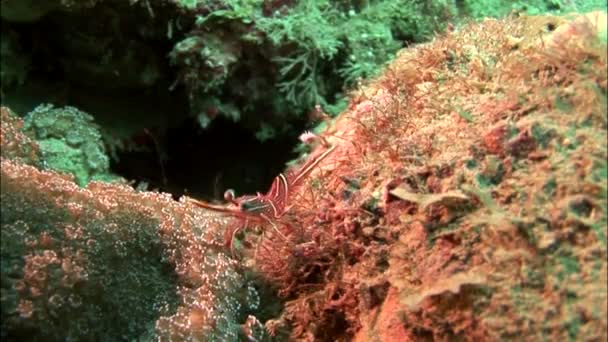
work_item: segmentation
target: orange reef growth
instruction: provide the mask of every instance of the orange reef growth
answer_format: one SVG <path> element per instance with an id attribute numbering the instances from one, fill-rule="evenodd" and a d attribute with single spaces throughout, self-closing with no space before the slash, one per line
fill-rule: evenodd
<path id="1" fill-rule="evenodd" d="M 265 323 L 272 334 L 288 334 L 292 340 L 319 341 L 494 340 L 514 338 L 529 340 L 604 340 L 606 336 L 607 135 L 606 98 L 606 14 L 598 13 L 560 17 L 523 17 L 500 20 L 488 19 L 439 36 L 430 43 L 403 50 L 382 76 L 353 93 L 348 110 L 331 123 L 323 135 L 336 148 L 289 201 L 290 211 L 280 220 L 281 234 L 287 237 L 287 242 L 267 228 L 262 235 L 244 234 L 243 255 L 254 268 L 274 283 L 285 304 L 282 315 Z"/>

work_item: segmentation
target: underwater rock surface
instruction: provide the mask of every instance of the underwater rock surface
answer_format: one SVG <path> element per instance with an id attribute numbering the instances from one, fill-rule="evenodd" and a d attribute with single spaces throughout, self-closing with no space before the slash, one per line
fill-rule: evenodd
<path id="1" fill-rule="evenodd" d="M 442 33 L 431 42 L 401 51 L 381 76 L 353 92 L 347 109 L 320 134 L 334 150 L 284 196 L 287 213 L 236 233 L 233 256 L 225 243 L 225 232 L 240 222 L 227 214 L 194 208 L 186 200 L 174 201 L 167 193 L 139 192 L 126 185 L 91 182 L 83 189 L 71 177 L 40 168 L 40 146 L 22 132 L 23 123 L 3 108 L 1 138 L 2 337 L 8 339 L 209 340 L 228 341 L 248 338 L 304 341 L 437 340 L 606 340 L 607 320 L 608 147 L 607 92 L 606 13 L 596 12 L 582 16 L 525 16 L 501 20 L 489 19 Z M 264 306 L 248 277 L 252 274 L 273 285 L 282 302 L 279 310 Z M 325 146 L 319 146 L 308 158 L 317 157 Z"/>
<path id="2" fill-rule="evenodd" d="M 271 331 L 288 330 L 292 340 L 373 341 L 544 339 L 557 340 L 606 340 L 608 195 L 607 190 L 607 103 L 606 12 L 596 12 L 585 15 L 555 16 L 526 16 L 501 20 L 489 19 L 444 33 L 429 43 L 403 50 L 382 75 L 353 94 L 348 108 L 323 134 L 337 149 L 320 165 L 310 181 L 293 196 L 291 215 L 281 220 L 292 246 L 272 237 L 264 238 L 255 259 L 259 271 L 277 284 L 286 301 L 282 315 L 266 324 Z"/>
<path id="3" fill-rule="evenodd" d="M 255 290 L 237 270 L 237 262 L 227 255 L 221 228 L 230 220 L 214 213 L 204 213 L 182 202 L 176 202 L 167 194 L 139 192 L 124 184 L 109 184 L 93 181 L 84 188 L 79 187 L 72 176 L 38 169 L 30 164 L 37 165 L 39 147 L 20 131 L 24 123 L 2 107 L 1 216 L 2 338 L 10 340 L 23 339 L 66 340 L 152 340 L 158 338 L 165 340 L 237 340 L 247 316 L 260 304 Z"/>

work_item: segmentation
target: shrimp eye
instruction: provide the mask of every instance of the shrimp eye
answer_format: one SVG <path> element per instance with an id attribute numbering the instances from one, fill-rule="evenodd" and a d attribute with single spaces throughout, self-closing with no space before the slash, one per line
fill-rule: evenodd
<path id="1" fill-rule="evenodd" d="M 229 202 L 233 203 L 235 199 L 235 192 L 233 189 L 229 189 L 225 191 L 224 195 L 224 199 Z"/>

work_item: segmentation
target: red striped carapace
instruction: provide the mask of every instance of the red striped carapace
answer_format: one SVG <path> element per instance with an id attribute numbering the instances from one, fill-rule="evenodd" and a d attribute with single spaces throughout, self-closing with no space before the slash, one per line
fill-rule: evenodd
<path id="1" fill-rule="evenodd" d="M 247 227 L 249 223 L 255 223 L 262 224 L 269 223 L 278 234 L 285 240 L 288 240 L 279 230 L 276 223 L 291 208 L 287 204 L 291 193 L 318 165 L 323 160 L 335 149 L 335 146 L 330 146 L 323 138 L 316 136 L 322 143 L 326 150 L 311 157 L 300 167 L 294 171 L 290 171 L 285 174 L 279 174 L 274 180 L 270 188 L 266 194 L 258 193 L 255 195 L 246 195 L 235 198 L 234 191 L 230 190 L 225 192 L 224 197 L 230 204 L 229 206 L 220 206 L 189 198 L 189 201 L 199 207 L 210 210 L 221 212 L 235 217 L 239 219 L 238 224 L 231 229 L 227 229 L 225 235 L 226 245 L 232 249 L 233 238 L 240 230 Z"/>

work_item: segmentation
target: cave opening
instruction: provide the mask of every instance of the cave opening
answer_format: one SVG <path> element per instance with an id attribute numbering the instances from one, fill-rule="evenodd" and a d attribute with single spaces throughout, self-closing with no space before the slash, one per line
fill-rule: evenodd
<path id="1" fill-rule="evenodd" d="M 119 63 L 129 55 L 120 46 L 108 45 L 106 53 L 113 49 L 117 65 L 125 68 L 112 71 L 98 61 L 105 52 L 94 44 L 106 42 L 94 37 L 104 37 L 108 18 L 114 18 L 110 11 L 95 24 L 69 12 L 54 12 L 34 22 L 18 23 L 3 22 L 2 31 L 17 57 L 27 62 L 23 80 L 0 91 L 0 102 L 23 117 L 39 104 L 48 103 L 57 107 L 72 106 L 92 115 L 99 126 L 110 158 L 110 172 L 127 179 L 136 188 L 170 193 L 176 199 L 185 194 L 208 201 L 221 200 L 226 189 L 234 189 L 238 195 L 265 192 L 276 175 L 284 170 L 286 162 L 298 156 L 293 150 L 298 142 L 297 134 L 307 126 L 304 120 L 293 120 L 288 123 L 291 129 L 263 142 L 257 139 L 250 123 L 248 128 L 241 122 L 234 122 L 219 115 L 206 128 L 202 128 L 189 108 L 187 90 L 181 83 L 174 87 L 178 71 L 169 63 L 165 52 L 171 50 L 172 43 L 164 36 L 164 32 L 133 30 L 129 24 L 141 19 L 143 27 L 157 27 L 152 24 L 161 19 L 137 15 L 142 9 L 135 8 L 138 12 L 121 17 L 121 34 L 142 49 L 130 49 L 147 56 L 146 61 L 155 66 L 157 78 L 152 85 L 142 84 L 142 80 L 130 75 L 131 67 Z M 78 27 L 80 32 L 74 32 L 73 27 Z"/>
<path id="2" fill-rule="evenodd" d="M 140 136 L 135 138 L 144 148 L 138 151 L 120 151 L 111 163 L 111 171 L 133 182 L 135 186 L 144 185 L 149 190 L 157 190 L 170 193 L 176 199 L 185 194 L 200 199 L 211 201 L 222 200 L 224 191 L 231 188 L 239 195 L 266 192 L 275 177 L 284 170 L 286 162 L 297 157 L 293 147 L 297 145 L 297 136 L 284 136 L 263 142 L 259 141 L 251 132 L 240 125 L 226 118 L 218 117 L 205 130 L 192 118 L 188 118 L 176 126 L 169 128 L 164 132 L 155 132 L 148 130 Z"/>

